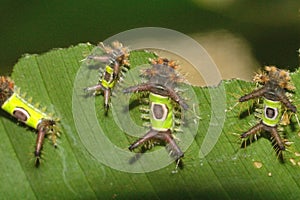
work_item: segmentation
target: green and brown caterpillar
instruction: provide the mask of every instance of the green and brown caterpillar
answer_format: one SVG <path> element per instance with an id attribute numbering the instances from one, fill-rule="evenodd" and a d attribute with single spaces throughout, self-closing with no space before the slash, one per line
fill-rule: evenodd
<path id="1" fill-rule="evenodd" d="M 53 143 L 56 148 L 57 145 L 56 140 L 59 135 L 59 131 L 57 125 L 57 121 L 47 114 L 32 105 L 27 101 L 20 96 L 16 90 L 15 84 L 9 77 L 1 76 L 0 79 L 0 100 L 1 108 L 19 121 L 36 130 L 37 130 L 37 134 L 36 143 L 34 154 L 35 158 L 35 164 L 37 168 L 40 163 L 41 155 L 43 144 L 44 138 L 48 136 L 51 138 Z"/>
<path id="2" fill-rule="evenodd" d="M 122 78 L 123 73 L 128 70 L 129 66 L 129 60 L 128 62 L 129 55 L 129 51 L 127 47 L 123 47 L 122 43 L 116 41 L 112 43 L 112 47 L 106 46 L 102 43 L 97 46 L 103 54 L 101 56 L 99 52 L 89 55 L 85 60 L 91 63 L 91 65 L 98 67 L 100 71 L 100 78 L 98 84 L 84 89 L 88 92 L 93 91 L 95 95 L 103 92 L 104 98 L 104 102 L 105 114 L 107 114 L 109 107 L 109 102 L 113 89 L 118 81 Z M 103 66 L 105 66 L 104 68 L 103 70 Z"/>
<path id="3" fill-rule="evenodd" d="M 173 136 L 173 132 L 175 127 L 175 114 L 174 109 L 176 106 L 181 108 L 185 110 L 188 109 L 188 106 L 184 100 L 179 94 L 177 90 L 177 84 L 183 80 L 182 77 L 174 70 L 177 66 L 175 62 L 167 59 L 161 58 L 156 59 L 158 60 L 152 60 L 151 67 L 146 69 L 142 70 L 142 76 L 148 80 L 143 83 L 133 86 L 127 88 L 122 91 L 125 93 L 129 93 L 144 92 L 148 93 L 149 105 L 150 130 L 142 137 L 135 142 L 129 146 L 129 150 L 133 150 L 151 140 L 158 141 L 159 143 L 163 142 L 166 146 L 171 156 L 175 158 L 178 162 L 184 155 L 184 154 L 180 148 L 176 143 Z"/>
<path id="4" fill-rule="evenodd" d="M 294 113 L 298 112 L 296 106 L 292 104 L 289 98 L 286 94 L 286 92 L 294 90 L 294 86 L 292 85 L 290 76 L 288 72 L 284 70 L 279 69 L 273 66 L 265 66 L 266 73 L 262 73 L 258 74 L 254 77 L 254 81 L 260 84 L 261 87 L 239 98 L 239 102 L 244 102 L 252 99 L 261 98 L 263 102 L 263 110 L 260 117 L 260 121 L 254 126 L 239 136 L 242 138 L 246 138 L 251 135 L 255 135 L 257 133 L 261 131 L 266 131 L 270 133 L 272 138 L 274 139 L 279 151 L 285 150 L 285 146 L 284 142 L 280 136 L 278 132 L 278 126 L 282 120 L 283 114 L 283 109 L 288 110 Z"/>

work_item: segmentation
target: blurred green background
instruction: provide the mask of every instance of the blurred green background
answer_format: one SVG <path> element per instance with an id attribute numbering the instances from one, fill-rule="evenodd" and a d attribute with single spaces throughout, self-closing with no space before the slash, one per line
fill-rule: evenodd
<path id="1" fill-rule="evenodd" d="M 54 48 L 67 47 L 83 42 L 90 42 L 95 44 L 115 34 L 129 29 L 148 26 L 170 28 L 192 36 L 196 34 L 207 33 L 212 31 L 225 30 L 234 36 L 241 38 L 246 41 L 251 53 L 259 65 L 272 64 L 292 68 L 299 65 L 297 51 L 300 46 L 300 0 L 279 1 L 227 0 L 117 0 L 101 0 L 79 1 L 66 0 L 62 1 L 54 0 L 50 1 L 40 0 L 16 1 L 1 0 L 0 7 L 0 46 L 1 50 L 0 57 L 0 74 L 10 74 L 13 66 L 24 53 L 38 54 Z M 239 57 L 238 53 L 233 53 L 228 56 Z"/>

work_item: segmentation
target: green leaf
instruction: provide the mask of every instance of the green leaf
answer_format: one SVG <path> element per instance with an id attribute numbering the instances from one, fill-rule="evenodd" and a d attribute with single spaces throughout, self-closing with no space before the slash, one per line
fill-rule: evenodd
<path id="1" fill-rule="evenodd" d="M 41 55 L 24 55 L 15 66 L 12 76 L 17 86 L 36 102 L 40 102 L 42 106 L 47 106 L 47 111 L 60 118 L 61 136 L 58 141 L 58 148 L 54 148 L 49 140 L 45 140 L 43 150 L 44 158 L 40 168 L 34 168 L 33 152 L 36 136 L 34 131 L 20 125 L 11 117 L 2 111 L 0 121 L 1 154 L 0 173 L 0 197 L 6 199 L 130 199 L 134 198 L 147 199 L 167 199 L 174 198 L 188 199 L 192 198 L 217 199 L 299 199 L 300 167 L 297 162 L 300 160 L 295 153 L 300 148 L 297 124 L 294 117 L 291 118 L 295 128 L 285 127 L 287 138 L 295 143 L 284 153 L 285 163 L 279 162 L 268 138 L 260 138 L 245 148 L 241 148 L 241 141 L 234 133 L 239 134 L 251 127 L 249 123 L 256 122 L 253 115 L 247 115 L 241 120 L 238 116 L 241 111 L 247 110 L 247 104 L 241 104 L 226 113 L 225 109 L 234 105 L 239 96 L 252 90 L 255 86 L 251 83 L 239 80 L 224 81 L 217 87 L 191 87 L 199 103 L 196 107 L 201 119 L 198 126 L 195 138 L 185 151 L 184 168 L 173 174 L 176 164 L 172 162 L 162 168 L 144 173 L 133 173 L 128 170 L 150 167 L 141 160 L 131 164 L 131 168 L 121 168 L 128 165 L 120 155 L 127 156 L 127 147 L 137 138 L 125 134 L 116 121 L 116 116 L 123 116 L 120 110 L 112 112 L 118 108 L 115 104 L 106 117 L 103 112 L 103 96 L 84 98 L 83 88 L 91 85 L 80 85 L 86 82 L 93 84 L 97 81 L 97 69 L 89 68 L 83 69 L 81 60 L 90 53 L 94 46 L 87 44 L 81 44 L 65 49 L 57 49 Z M 147 58 L 155 56 L 150 53 L 136 51 L 130 56 L 132 68 L 147 62 Z M 85 109 L 91 109 L 85 105 L 91 103 L 96 112 L 91 114 L 92 118 L 95 114 L 102 132 L 97 132 L 97 124 L 92 123 Z M 157 146 L 151 152 L 162 149 L 162 160 L 154 156 L 152 160 L 158 165 L 169 157 L 163 147 Z M 136 108 L 129 112 L 134 121 L 138 122 L 140 114 Z M 300 85 L 299 72 L 294 72 L 292 79 L 296 86 Z M 181 139 L 193 131 L 188 128 L 186 133 L 179 133 L 175 135 Z M 298 103 L 300 88 L 294 93 L 295 104 Z M 124 97 L 116 96 L 112 100 L 114 104 Z M 254 166 L 255 162 L 261 163 L 262 167 L 258 168 Z M 81 75 L 79 70 L 84 70 L 86 76 Z M 118 163 L 120 168 L 110 165 Z M 178 142 L 179 146 L 183 145 L 183 140 Z M 105 143 L 106 139 L 112 143 Z M 143 134 L 146 129 L 141 129 Z M 77 98 L 83 101 L 77 102 Z M 224 117 L 225 123 L 221 123 Z"/>

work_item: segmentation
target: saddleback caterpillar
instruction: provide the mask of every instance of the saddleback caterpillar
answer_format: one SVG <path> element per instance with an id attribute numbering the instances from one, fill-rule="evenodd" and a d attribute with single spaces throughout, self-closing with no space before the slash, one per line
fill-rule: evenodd
<path id="1" fill-rule="evenodd" d="M 8 113 L 14 117 L 19 121 L 36 130 L 37 132 L 36 145 L 34 153 L 35 159 L 35 166 L 38 167 L 40 163 L 41 156 L 41 152 L 43 147 L 43 142 L 45 137 L 50 137 L 55 147 L 57 146 L 56 139 L 59 135 L 59 131 L 57 125 L 57 121 L 34 106 L 20 96 L 18 91 L 15 86 L 14 83 L 9 77 L 1 76 L 0 79 L 0 100 L 1 108 Z"/>
<path id="2" fill-rule="evenodd" d="M 112 91 L 118 81 L 122 80 L 122 77 L 129 67 L 129 60 L 128 62 L 129 54 L 129 50 L 126 46 L 125 48 L 119 41 L 113 42 L 111 47 L 109 46 L 105 46 L 102 42 L 97 46 L 101 51 L 95 53 L 90 55 L 85 59 L 90 63 L 89 65 L 93 67 L 97 67 L 100 72 L 100 78 L 97 85 L 92 86 L 85 89 L 87 92 L 94 91 L 94 95 L 98 94 L 103 93 L 104 97 L 104 102 L 105 114 L 107 114 L 109 107 L 109 101 L 112 94 Z"/>
<path id="3" fill-rule="evenodd" d="M 142 70 L 141 75 L 145 80 L 145 81 L 137 85 L 129 87 L 123 90 L 124 93 L 143 93 L 147 95 L 148 105 L 147 111 L 150 122 L 149 126 L 150 130 L 145 135 L 129 146 L 129 150 L 132 151 L 138 147 L 143 147 L 144 144 L 148 148 L 147 144 L 155 144 L 156 143 L 165 145 L 171 156 L 179 163 L 180 159 L 184 156 L 184 154 L 175 141 L 172 132 L 177 131 L 176 126 L 181 123 L 175 120 L 178 119 L 178 115 L 181 115 L 184 110 L 188 109 L 188 106 L 179 94 L 178 84 L 184 80 L 175 70 L 177 66 L 175 62 L 167 59 L 159 58 L 155 60 L 151 60 L 151 67 Z M 142 110 L 145 112 L 146 109 Z"/>
<path id="4" fill-rule="evenodd" d="M 286 112 L 289 111 L 296 113 L 297 109 L 291 102 L 288 96 L 287 97 L 287 92 L 291 91 L 295 89 L 290 80 L 291 80 L 290 76 L 288 71 L 282 70 L 277 68 L 273 66 L 266 66 L 265 69 L 267 71 L 256 75 L 253 80 L 257 83 L 261 85 L 261 87 L 239 98 L 239 102 L 244 102 L 249 100 L 258 98 L 262 100 L 263 104 L 263 109 L 260 115 L 260 121 L 254 126 L 239 136 L 242 138 L 246 138 L 251 135 L 255 135 L 257 133 L 261 131 L 265 131 L 269 133 L 274 141 L 277 149 L 277 153 L 281 153 L 285 148 L 285 140 L 282 139 L 279 133 L 278 128 L 280 124 L 284 123 L 284 120 Z"/>

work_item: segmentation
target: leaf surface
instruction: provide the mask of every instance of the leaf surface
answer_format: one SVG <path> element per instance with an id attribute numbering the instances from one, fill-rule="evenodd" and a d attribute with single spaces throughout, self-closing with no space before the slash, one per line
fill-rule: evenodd
<path id="1" fill-rule="evenodd" d="M 0 121 L 1 153 L 0 195 L 6 199 L 127 199 L 137 197 L 144 199 L 196 198 L 209 199 L 300 199 L 300 168 L 298 163 L 299 159 L 295 153 L 300 148 L 298 132 L 299 128 L 292 117 L 295 128 L 286 127 L 286 137 L 295 143 L 284 153 L 285 163 L 279 163 L 269 138 L 260 138 L 245 148 L 241 148 L 241 141 L 237 135 L 247 130 L 256 122 L 254 116 L 250 115 L 241 119 L 237 116 L 241 111 L 247 110 L 247 106 L 239 105 L 227 112 L 224 110 L 234 105 L 238 97 L 254 88 L 254 84 L 239 80 L 224 81 L 217 87 L 192 87 L 198 102 L 197 108 L 201 118 L 194 140 L 185 152 L 184 163 L 184 168 L 173 174 L 176 164 L 172 163 L 158 170 L 145 173 L 131 173 L 116 169 L 102 162 L 93 153 L 97 152 L 98 140 L 88 139 L 95 124 L 85 124 L 86 136 L 78 133 L 74 117 L 74 91 L 84 95 L 83 91 L 75 91 L 78 72 L 82 65 L 81 61 L 95 47 L 88 44 L 81 44 L 65 49 L 56 49 L 41 55 L 24 55 L 14 67 L 12 78 L 22 91 L 27 93 L 27 97 L 32 97 L 34 102 L 40 102 L 42 106 L 47 106 L 47 111 L 60 118 L 61 136 L 58 141 L 58 148 L 54 148 L 49 140 L 45 140 L 43 149 L 44 157 L 43 162 L 37 170 L 34 166 L 33 153 L 36 135 L 34 131 L 20 125 L 12 118 L 2 111 Z M 128 136 L 118 126 L 111 111 L 106 118 L 103 113 L 103 97 L 98 95 L 95 99 L 96 116 L 103 132 L 111 142 L 122 152 L 128 152 L 127 148 L 136 138 L 132 136 Z M 144 52 L 133 52 L 130 57 L 132 68 L 147 62 L 148 58 L 154 55 Z M 97 69 L 89 69 L 89 82 L 94 83 L 97 79 Z M 106 158 L 119 159 L 122 165 L 122 159 L 116 155 L 104 151 L 98 153 Z M 294 72 L 292 79 L 296 86 L 300 84 L 299 72 Z M 138 121 L 140 114 L 136 108 L 131 114 Z M 295 105 L 299 98 L 300 88 L 294 93 Z M 212 98 L 218 94 L 222 94 L 222 90 L 226 90 L 226 94 L 217 99 Z M 142 162 L 132 163 L 132 169 L 135 164 L 145 167 Z M 215 126 L 215 132 L 209 132 L 211 126 Z M 262 164 L 261 168 L 254 167 L 257 162 Z M 224 117 L 225 123 L 211 123 L 222 120 Z M 89 119 L 84 114 L 82 120 Z M 220 105 L 224 99 L 225 107 Z M 86 142 L 90 142 L 90 147 L 86 146 Z M 165 149 L 158 146 L 153 149 Z M 95 152 L 89 149 L 94 148 Z"/>

